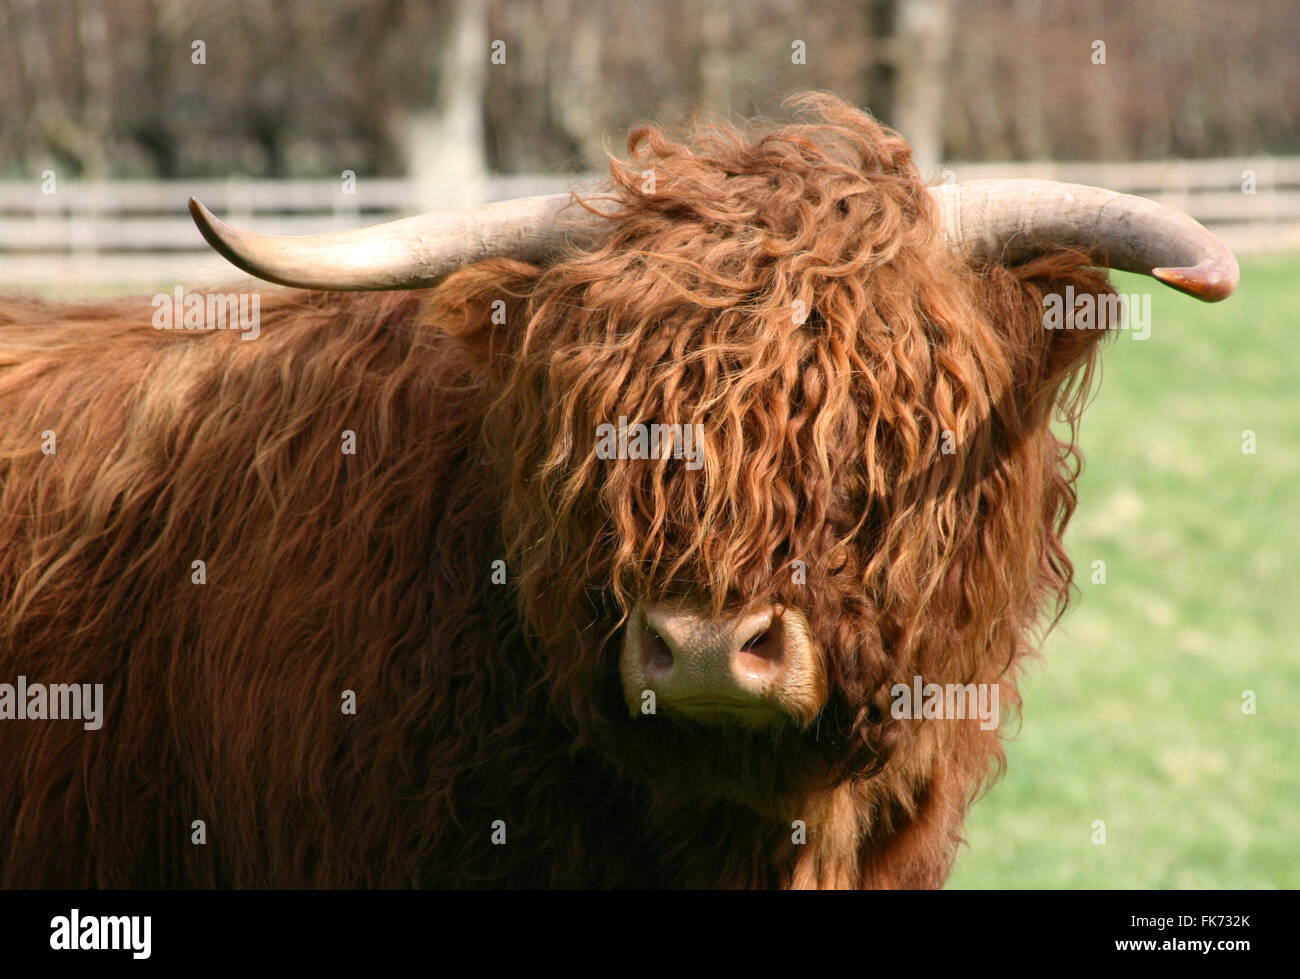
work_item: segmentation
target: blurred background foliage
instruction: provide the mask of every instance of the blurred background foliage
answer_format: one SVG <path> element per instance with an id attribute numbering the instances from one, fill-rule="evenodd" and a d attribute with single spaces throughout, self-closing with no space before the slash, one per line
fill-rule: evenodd
<path id="1" fill-rule="evenodd" d="M 1107 159 L 1189 157 L 1300 150 L 1300 5 L 1293 0 L 1091 0 L 817 0 L 621 0 L 0 0 L 0 177 L 22 177 L 47 166 L 80 177 L 335 176 L 344 166 L 364 175 L 397 175 L 408 171 L 409 121 L 429 113 L 471 113 L 488 170 L 509 173 L 603 169 L 606 140 L 638 122 L 700 111 L 742 117 L 779 110 L 779 97 L 798 88 L 831 89 L 904 132 L 924 160 Z M 464 49 L 465 38 L 505 42 L 505 64 L 488 64 L 485 48 Z M 1094 41 L 1105 42 L 1105 65 L 1094 64 Z M 806 64 L 792 59 L 794 41 L 806 45 Z M 193 63 L 194 42 L 203 41 L 205 64 Z"/>

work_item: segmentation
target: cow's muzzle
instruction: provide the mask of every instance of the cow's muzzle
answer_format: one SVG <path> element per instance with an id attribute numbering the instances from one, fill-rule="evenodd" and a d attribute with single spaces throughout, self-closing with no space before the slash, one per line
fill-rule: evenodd
<path id="1" fill-rule="evenodd" d="M 716 618 L 693 604 L 637 604 L 626 623 L 619 666 L 625 698 L 633 715 L 664 712 L 710 722 L 742 724 L 756 728 L 792 722 L 800 727 L 811 724 L 825 704 L 827 695 L 826 672 L 805 616 L 796 609 L 769 605 L 745 612 L 728 613 Z"/>

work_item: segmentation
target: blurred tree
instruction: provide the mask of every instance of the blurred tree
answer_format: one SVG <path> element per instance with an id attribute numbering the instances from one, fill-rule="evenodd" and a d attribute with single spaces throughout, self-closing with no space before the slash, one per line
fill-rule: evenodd
<path id="1" fill-rule="evenodd" d="M 484 137 L 483 108 L 489 62 L 489 47 L 485 0 L 456 0 L 443 44 L 437 101 L 427 111 L 412 113 L 409 118 L 407 170 L 416 178 L 417 194 L 424 209 L 468 207 L 477 203 L 487 172 Z M 508 50 L 499 46 L 495 56 L 508 65 Z"/>
<path id="2" fill-rule="evenodd" d="M 1086 159 L 1300 152 L 1300 86 L 1296 86 L 1300 4 L 1290 0 L 1227 4 L 1219 0 L 1098 0 L 1086 5 L 1060 0 L 748 0 L 662 0 L 654 4 L 610 4 L 601 0 L 473 0 L 473 18 L 454 0 L 280 0 L 0 0 L 0 174 L 29 177 L 51 163 L 78 174 L 142 175 L 403 173 L 415 148 L 408 139 L 410 118 L 431 113 L 450 127 L 443 136 L 503 173 L 603 168 L 606 148 L 621 152 L 622 133 L 637 122 L 702 113 L 735 117 L 780 111 L 779 96 L 805 87 L 833 90 L 901 130 L 916 148 L 918 161 L 1041 157 Z M 491 43 L 506 43 L 506 64 L 490 64 Z M 1091 57 L 1098 40 L 1107 46 L 1104 65 Z"/>
<path id="3" fill-rule="evenodd" d="M 43 9 L 38 0 L 5 0 L 5 15 L 15 63 L 19 68 L 29 112 L 23 131 L 24 138 L 45 148 L 57 161 L 67 163 L 76 175 L 92 178 L 105 176 L 105 153 L 111 118 L 111 65 L 98 54 L 107 49 L 107 31 L 101 0 L 79 0 L 70 10 L 71 20 L 52 22 L 41 14 Z M 65 50 L 72 54 L 67 63 L 74 77 L 66 78 L 54 53 Z"/>
<path id="4" fill-rule="evenodd" d="M 906 135 L 913 148 L 916 162 L 925 170 L 934 166 L 941 160 L 943 147 L 944 102 L 949 52 L 952 41 L 952 0 L 895 0 L 897 8 L 892 17 L 893 103 L 885 109 L 890 124 Z"/>

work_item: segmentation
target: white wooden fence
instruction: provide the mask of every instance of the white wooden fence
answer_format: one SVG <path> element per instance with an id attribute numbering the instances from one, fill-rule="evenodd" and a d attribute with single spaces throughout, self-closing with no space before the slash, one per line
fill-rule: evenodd
<path id="1" fill-rule="evenodd" d="M 188 216 L 187 197 L 196 196 L 221 216 L 250 229 L 279 234 L 309 234 L 378 222 L 418 211 L 416 184 L 406 179 L 357 179 L 349 194 L 341 181 L 200 180 L 167 182 L 61 183 L 45 194 L 41 182 L 0 182 L 0 291 L 91 289 L 112 292 L 181 283 L 189 286 L 231 281 L 240 274 L 209 250 Z M 988 177 L 1035 177 L 1098 185 L 1148 196 L 1188 213 L 1214 229 L 1239 253 L 1300 249 L 1300 157 L 1260 157 L 1188 161 L 1125 163 L 960 163 L 947 166 L 958 181 Z M 576 184 L 572 176 L 496 176 L 482 188 L 483 201 L 562 191 Z"/>
<path id="2" fill-rule="evenodd" d="M 0 181 L 0 292 L 93 290 L 111 293 L 179 283 L 195 287 L 211 283 L 230 283 L 242 274 L 212 251 L 197 230 L 188 212 L 188 198 L 194 196 L 226 220 L 263 233 L 302 235 L 362 226 L 419 212 L 416 185 L 407 179 L 356 179 L 348 193 L 338 180 L 207 180 L 88 183 L 56 183 L 53 193 L 43 192 L 41 182 Z M 481 189 L 484 202 L 566 190 L 578 183 L 574 177 L 497 176 Z"/>

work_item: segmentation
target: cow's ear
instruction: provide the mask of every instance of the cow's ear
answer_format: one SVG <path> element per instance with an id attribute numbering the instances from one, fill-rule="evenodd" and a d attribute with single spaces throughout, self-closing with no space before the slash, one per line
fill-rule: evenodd
<path id="1" fill-rule="evenodd" d="M 1010 268 L 996 267 L 984 269 L 984 301 L 994 327 L 1006 338 L 1019 402 L 1027 414 L 1036 416 L 1051 409 L 1063 382 L 1081 368 L 1087 368 L 1101 341 L 1121 327 L 1122 311 L 1106 270 L 1093 264 L 1087 256 L 1077 252 L 1058 252 Z"/>
<path id="2" fill-rule="evenodd" d="M 456 339 L 489 374 L 498 379 L 506 377 L 515 351 L 527 325 L 532 288 L 543 270 L 536 265 L 505 259 L 494 259 L 461 269 L 444 280 L 432 293 L 433 313 L 439 326 Z"/>

